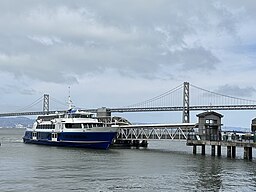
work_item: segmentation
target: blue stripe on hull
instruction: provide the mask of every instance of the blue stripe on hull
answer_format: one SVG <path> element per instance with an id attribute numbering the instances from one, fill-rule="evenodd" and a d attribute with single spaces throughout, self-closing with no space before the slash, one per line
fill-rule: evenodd
<path id="1" fill-rule="evenodd" d="M 116 132 L 84 132 L 80 133 L 74 132 L 64 132 L 58 133 L 58 140 L 56 141 L 51 141 L 51 132 L 45 133 L 40 135 L 40 137 L 35 140 L 32 139 L 32 132 L 30 131 L 26 131 L 25 135 L 23 138 L 24 143 L 38 144 L 42 145 L 61 146 L 76 147 L 93 148 L 104 149 L 108 149 L 108 148 L 112 142 L 112 141 L 116 134 Z"/>
<path id="2" fill-rule="evenodd" d="M 107 142 L 93 143 L 82 143 L 72 142 L 56 141 L 58 142 L 53 141 L 41 140 L 23 139 L 24 141 L 24 143 L 31 144 L 47 145 L 52 146 L 76 147 L 88 148 L 103 149 L 108 149 L 111 142 Z"/>

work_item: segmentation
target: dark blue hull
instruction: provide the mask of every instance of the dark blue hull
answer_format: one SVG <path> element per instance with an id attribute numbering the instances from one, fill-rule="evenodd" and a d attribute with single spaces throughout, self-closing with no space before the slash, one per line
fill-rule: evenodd
<path id="1" fill-rule="evenodd" d="M 108 149 L 113 140 L 113 139 L 116 135 L 116 132 L 79 132 L 81 133 L 73 132 L 65 132 L 57 133 L 57 137 L 56 141 L 53 141 L 51 135 L 52 137 L 52 132 L 37 132 L 37 136 L 36 138 L 32 138 L 32 131 L 26 131 L 25 135 L 23 138 L 24 143 L 35 144 L 43 145 L 58 146 L 79 147 L 87 148 L 104 149 Z"/>

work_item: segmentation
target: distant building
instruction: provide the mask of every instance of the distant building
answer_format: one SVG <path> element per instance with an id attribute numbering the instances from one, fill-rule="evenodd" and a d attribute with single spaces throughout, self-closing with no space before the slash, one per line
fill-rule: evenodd
<path id="1" fill-rule="evenodd" d="M 221 140 L 221 119 L 223 116 L 223 115 L 213 111 L 208 111 L 210 112 L 204 112 L 197 115 L 198 119 L 198 127 L 199 135 L 202 140 L 206 140 L 215 141 Z"/>
<path id="2" fill-rule="evenodd" d="M 100 108 L 98 108 L 97 111 L 97 117 L 111 117 L 111 112 L 108 108 L 104 107 Z"/>
<path id="3" fill-rule="evenodd" d="M 25 128 L 24 125 L 20 124 L 16 124 L 15 127 L 16 128 Z"/>

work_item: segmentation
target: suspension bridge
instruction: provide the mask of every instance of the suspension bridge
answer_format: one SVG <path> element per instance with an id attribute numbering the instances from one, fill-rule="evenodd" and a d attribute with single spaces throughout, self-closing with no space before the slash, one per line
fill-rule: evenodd
<path id="1" fill-rule="evenodd" d="M 219 93 L 212 91 L 207 90 L 191 84 L 185 82 L 179 85 L 174 88 L 163 93 L 159 95 L 135 104 L 123 107 L 117 108 L 106 108 L 106 114 L 116 113 L 135 112 L 147 112 L 170 111 L 182 111 L 182 123 L 190 123 L 190 111 L 197 111 L 220 110 L 256 110 L 256 100 L 241 98 L 236 97 Z M 48 94 L 44 94 L 44 95 L 32 103 L 19 110 L 21 112 L 0 113 L 0 117 L 15 116 L 27 116 L 31 115 L 52 114 L 58 112 L 64 112 L 60 110 L 50 110 L 50 97 Z M 38 103 L 43 103 L 43 111 L 25 111 L 34 106 L 40 104 Z M 95 113 L 97 113 L 100 108 L 94 108 L 90 109 L 81 109 L 84 111 Z M 66 107 L 65 103 L 61 102 L 54 98 L 51 98 L 51 102 L 58 103 Z"/>
<path id="2" fill-rule="evenodd" d="M 193 146 L 193 152 L 195 155 L 197 146 L 202 146 L 202 155 L 205 155 L 205 145 L 212 145 L 212 155 L 215 155 L 215 148 L 217 145 L 218 156 L 221 156 L 221 146 L 227 146 L 227 157 L 235 157 L 236 146 L 244 147 L 245 158 L 250 159 L 252 158 L 252 148 L 256 148 L 256 142 L 248 143 L 247 139 L 246 141 L 237 140 L 237 135 L 234 135 L 235 138 L 228 142 L 221 138 L 221 122 L 217 123 L 216 117 L 221 118 L 220 114 L 213 112 L 215 110 L 256 110 L 256 100 L 241 98 L 210 91 L 188 83 L 189 82 L 184 82 L 184 83 L 174 88 L 159 95 L 135 104 L 124 107 L 116 108 L 103 108 L 81 109 L 79 110 L 95 113 L 97 113 L 97 118 L 102 122 L 113 125 L 114 124 L 119 125 L 119 131 L 117 135 L 115 144 L 128 144 L 131 146 L 147 146 L 147 142 L 151 140 L 187 140 L 187 145 Z M 182 123 L 178 124 L 155 124 L 133 125 L 129 123 L 126 119 L 119 117 L 112 117 L 110 113 L 139 112 L 157 112 L 160 111 L 182 111 Z M 48 114 L 53 114 L 57 112 L 61 113 L 66 110 L 50 110 L 50 96 L 47 94 L 44 95 L 30 104 L 20 109 L 20 112 L 4 113 L 0 113 L 0 117 L 15 116 L 22 116 Z M 200 115 L 201 120 L 197 123 L 190 123 L 190 111 L 208 111 L 201 114 Z M 28 111 L 31 107 L 43 103 L 43 111 Z M 51 98 L 51 101 L 66 106 L 66 104 L 61 102 L 54 98 Z M 194 132 L 194 128 L 199 128 L 199 133 Z M 202 140 L 199 138 L 208 136 L 209 137 Z M 191 140 L 190 136 L 191 132 L 193 136 Z M 210 140 L 215 137 L 214 141 Z M 208 117 L 213 118 L 209 120 Z"/>

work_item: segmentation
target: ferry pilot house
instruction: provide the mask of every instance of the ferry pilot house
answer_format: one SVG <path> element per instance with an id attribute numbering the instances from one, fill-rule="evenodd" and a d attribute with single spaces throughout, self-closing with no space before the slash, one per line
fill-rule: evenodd
<path id="1" fill-rule="evenodd" d="M 199 135 L 202 140 L 215 141 L 220 141 L 221 139 L 221 118 L 224 116 L 214 111 L 208 111 L 210 112 L 205 112 L 197 115 L 198 119 L 198 127 Z"/>

